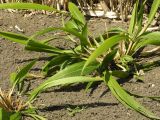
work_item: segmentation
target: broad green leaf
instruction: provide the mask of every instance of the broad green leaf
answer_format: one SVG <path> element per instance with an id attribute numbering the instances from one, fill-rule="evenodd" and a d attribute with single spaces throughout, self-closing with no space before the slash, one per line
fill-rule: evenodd
<path id="1" fill-rule="evenodd" d="M 134 8 L 132 12 L 132 16 L 130 22 L 129 29 L 128 30 L 129 34 L 132 34 L 134 30 L 135 24 L 136 26 L 137 16 L 138 6 L 139 0 L 137 0 L 135 4 L 134 3 Z"/>
<path id="2" fill-rule="evenodd" d="M 76 76 L 72 77 L 68 77 L 55 80 L 53 80 L 45 85 L 43 89 L 44 89 L 44 90 L 49 88 L 52 87 L 61 85 L 70 84 L 77 83 L 81 82 L 79 83 L 88 82 L 92 82 L 101 81 L 103 80 L 99 77 L 95 77 L 81 76 Z"/>
<path id="3" fill-rule="evenodd" d="M 109 49 L 111 48 L 115 45 L 120 41 L 125 39 L 127 37 L 124 35 L 118 35 L 111 37 L 105 40 L 104 43 L 103 43 L 90 55 L 83 68 L 83 71 L 87 66 L 88 65 L 93 61 L 95 61 L 96 58 L 101 55 Z"/>
<path id="4" fill-rule="evenodd" d="M 71 34 L 79 38 L 80 40 L 84 38 L 83 37 L 79 32 L 76 31 L 78 30 L 72 29 L 61 28 L 61 30 L 62 30 L 69 33 L 70 34 Z"/>
<path id="5" fill-rule="evenodd" d="M 83 67 L 85 62 L 84 61 L 82 62 L 76 63 L 67 67 L 64 69 L 60 71 L 56 74 L 51 77 L 47 80 L 45 81 L 39 86 L 35 89 L 33 90 L 35 91 L 31 92 L 31 95 L 29 101 L 30 101 L 34 100 L 41 90 L 43 90 L 44 86 L 45 86 L 49 83 L 56 80 L 65 78 L 70 77 L 80 76 L 81 75 L 82 67 Z M 99 63 L 93 63 L 95 64 L 90 64 L 83 72 L 84 75 L 87 75 L 94 71 L 96 68 L 97 70 L 98 64 Z"/>
<path id="6" fill-rule="evenodd" d="M 93 77 L 79 76 L 76 76 L 72 77 L 68 77 L 56 79 L 52 78 L 54 77 L 49 78 L 49 81 L 51 82 L 45 82 L 45 84 L 42 84 L 32 92 L 30 96 L 30 100 L 28 101 L 31 101 L 41 92 L 49 88 L 61 85 L 70 84 L 77 83 L 82 82 L 80 83 L 87 82 L 92 82 L 101 81 L 103 80 L 99 77 Z"/>
<path id="7" fill-rule="evenodd" d="M 27 43 L 27 41 L 29 38 L 23 35 L 17 34 L 10 32 L 6 32 L 0 31 L 0 36 L 7 39 L 12 41 L 13 42 L 14 42 L 26 45 Z"/>
<path id="8" fill-rule="evenodd" d="M 0 9 L 28 9 L 26 10 L 30 9 L 39 10 L 54 11 L 58 11 L 56 9 L 45 5 L 43 5 L 32 3 L 3 3 L 5 4 L 0 4 Z"/>
<path id="9" fill-rule="evenodd" d="M 76 5 L 70 2 L 69 1 L 69 6 L 68 7 L 71 14 L 73 18 L 80 22 L 84 25 L 85 23 L 85 19 L 83 14 L 81 13 Z"/>
<path id="10" fill-rule="evenodd" d="M 70 20 L 65 23 L 65 28 L 68 29 L 73 29 L 78 30 L 79 29 L 76 23 L 74 22 L 76 21 Z"/>
<path id="11" fill-rule="evenodd" d="M 135 50 L 135 51 L 142 47 L 150 44 L 151 45 L 160 45 L 160 32 L 151 32 L 149 33 L 148 33 L 144 35 L 143 35 L 138 39 L 141 39 L 139 43 L 136 45 Z"/>
<path id="12" fill-rule="evenodd" d="M 105 81 L 111 91 L 114 95 L 121 103 L 127 107 L 128 107 L 136 111 L 149 118 L 154 119 L 160 119 L 160 118 L 154 115 L 155 114 L 149 111 L 149 110 L 144 107 L 139 103 L 136 101 L 135 101 L 134 97 L 129 95 L 118 83 L 114 78 L 115 77 L 111 76 L 108 72 L 108 74 L 105 74 Z"/>

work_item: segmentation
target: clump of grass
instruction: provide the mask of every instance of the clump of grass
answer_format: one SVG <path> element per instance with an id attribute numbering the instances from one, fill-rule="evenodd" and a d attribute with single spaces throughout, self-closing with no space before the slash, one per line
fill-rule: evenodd
<path id="1" fill-rule="evenodd" d="M 11 90 L 7 92 L 8 91 L 2 91 L 0 88 L 0 99 L 1 97 L 0 104 L 0 108 L 3 108 L 5 111 L 10 112 L 17 111 L 18 112 L 24 110 L 27 105 L 24 103 L 20 96 L 18 96 L 14 95 L 12 90 Z"/>
<path id="2" fill-rule="evenodd" d="M 94 38 L 89 34 L 88 29 L 87 23 L 83 15 L 79 10 L 73 3 L 69 3 L 69 9 L 71 16 L 67 22 L 63 22 L 63 26 L 58 28 L 54 27 L 50 27 L 40 31 L 33 35 L 29 37 L 8 32 L 0 31 L 0 36 L 1 36 L 10 40 L 24 45 L 27 50 L 39 52 L 44 52 L 52 54 L 52 58 L 42 69 L 44 73 L 48 74 L 50 70 L 57 74 L 55 74 L 32 91 L 29 97 L 28 101 L 30 102 L 36 99 L 37 96 L 43 91 L 51 87 L 67 85 L 69 84 L 89 82 L 86 88 L 87 89 L 91 86 L 93 82 L 104 81 L 111 91 L 116 98 L 124 105 L 136 111 L 149 118 L 154 119 L 160 119 L 160 118 L 155 115 L 136 101 L 131 93 L 123 89 L 116 80 L 118 78 L 125 79 L 123 78 L 132 77 L 142 69 L 136 61 L 141 54 L 141 49 L 148 45 L 153 45 L 160 46 L 160 32 L 150 32 L 146 31 L 149 26 L 153 20 L 157 10 L 160 4 L 160 0 L 154 0 L 149 15 L 147 23 L 143 26 L 143 19 L 144 9 L 146 2 L 141 3 L 137 0 L 134 6 L 130 23 L 128 30 L 113 28 L 107 31 L 106 34 L 101 35 L 98 37 Z M 60 30 L 67 33 L 68 39 L 66 39 L 76 44 L 75 38 L 78 38 L 80 40 L 80 44 L 71 49 L 66 50 L 51 46 L 48 43 L 48 39 L 40 41 L 36 40 L 37 36 L 56 30 Z M 0 5 L 0 8 L 15 8 L 24 9 L 26 6 L 32 9 L 33 5 L 26 4 L 10 4 L 10 6 L 6 6 L 9 4 Z M 46 8 L 46 6 L 41 6 L 41 9 L 45 8 L 50 10 L 50 8 Z M 154 98 L 153 96 L 148 98 Z M 59 70 L 59 72 L 56 71 Z"/>

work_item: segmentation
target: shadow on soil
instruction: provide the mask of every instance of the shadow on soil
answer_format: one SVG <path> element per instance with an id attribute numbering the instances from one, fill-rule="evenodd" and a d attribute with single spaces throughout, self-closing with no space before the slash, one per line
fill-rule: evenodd
<path id="1" fill-rule="evenodd" d="M 39 111 L 44 112 L 50 111 L 54 111 L 58 110 L 67 109 L 68 107 L 73 108 L 77 107 L 77 106 L 81 108 L 85 106 L 88 108 L 94 108 L 99 107 L 103 106 L 101 107 L 108 106 L 115 106 L 119 104 L 117 103 L 107 103 L 102 102 L 98 103 L 93 103 L 83 104 L 73 105 L 69 104 L 59 105 L 54 105 L 45 107 L 41 109 L 39 109 Z"/>

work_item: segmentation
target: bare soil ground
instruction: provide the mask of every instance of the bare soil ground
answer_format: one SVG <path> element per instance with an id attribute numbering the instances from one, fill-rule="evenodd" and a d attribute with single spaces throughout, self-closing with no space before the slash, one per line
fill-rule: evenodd
<path id="1" fill-rule="evenodd" d="M 41 94 L 34 104 L 36 106 L 39 108 L 39 114 L 44 116 L 49 120 L 147 120 L 149 119 L 125 107 L 118 102 L 108 89 L 103 83 L 99 83 L 89 92 L 84 92 L 85 85 L 76 85 L 71 87 L 59 88 L 54 88 L 47 91 Z M 21 67 L 29 61 L 35 58 L 39 58 L 39 61 L 36 65 L 32 72 L 39 73 L 41 67 L 45 61 L 46 54 L 42 53 L 29 52 L 24 50 L 24 46 L 12 42 L 4 39 L 0 38 L 0 86 L 4 89 L 8 89 L 9 74 Z M 24 17 L 24 13 L 11 13 L 4 11 L 0 11 L 0 30 L 10 31 L 22 34 L 15 29 L 16 24 L 20 28 L 24 30 L 24 34 L 29 36 L 42 28 L 53 26 L 61 26 L 61 17 L 54 15 L 49 16 L 40 14 L 33 15 L 30 17 Z M 145 73 L 144 78 L 144 83 L 135 82 L 133 79 L 123 83 L 124 84 L 120 84 L 129 91 L 143 95 L 160 96 L 160 77 L 159 70 L 160 72 L 160 67 L 157 67 Z M 103 32 L 106 28 L 110 28 L 111 26 L 120 27 L 124 28 L 128 26 L 127 23 L 118 22 L 114 22 L 110 20 L 106 19 L 94 18 L 88 19 L 90 31 L 95 35 L 98 35 Z M 137 100 L 145 106 L 153 111 L 156 115 L 160 116 L 160 105 L 159 101 L 154 101 L 147 99 L 138 98 Z M 71 117 L 67 108 L 74 108 L 78 106 L 85 109 L 78 113 Z M 31 80 L 32 84 L 31 89 L 33 89 L 39 84 L 46 79 L 35 79 Z M 55 45 L 57 45 L 65 48 L 68 43 L 62 40 L 60 41 L 55 41 Z M 155 59 L 160 60 L 160 56 L 154 56 L 149 60 Z M 30 120 L 27 117 L 26 120 Z"/>

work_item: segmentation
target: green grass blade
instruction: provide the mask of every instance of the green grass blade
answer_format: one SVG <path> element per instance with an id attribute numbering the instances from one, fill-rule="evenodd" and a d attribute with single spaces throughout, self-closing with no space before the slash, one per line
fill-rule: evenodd
<path id="1" fill-rule="evenodd" d="M 39 31 L 32 35 L 29 39 L 33 39 L 41 35 L 43 35 L 50 32 L 61 29 L 59 28 L 53 27 L 49 27 L 44 29 L 43 29 Z"/>
<path id="2" fill-rule="evenodd" d="M 68 55 L 62 55 L 64 54 L 57 56 L 55 57 L 46 64 L 45 65 L 42 69 L 42 71 L 46 73 L 47 74 L 50 68 L 54 67 L 55 66 L 59 66 L 71 57 Z"/>
<path id="3" fill-rule="evenodd" d="M 134 6 L 134 8 L 132 12 L 132 15 L 129 27 L 128 31 L 130 35 L 131 34 L 134 32 L 134 28 L 136 24 L 137 19 L 137 15 L 138 7 L 139 0 L 137 0 L 137 1 Z"/>
<path id="4" fill-rule="evenodd" d="M 87 82 L 92 82 L 101 81 L 103 80 L 99 77 L 94 77 L 80 76 L 76 76 L 74 77 L 68 77 L 55 80 L 53 80 L 45 85 L 43 89 L 43 90 L 47 89 L 51 87 L 62 85 L 69 84 L 77 83 L 82 82 L 80 83 Z"/>
<path id="5" fill-rule="evenodd" d="M 69 32 L 68 33 L 73 35 L 79 38 L 79 39 L 83 39 L 83 36 L 75 29 L 74 29 L 63 27 L 55 28 L 57 27 L 50 27 L 46 28 L 37 32 L 28 39 L 33 39 L 38 36 L 51 32 L 57 30 L 61 30 L 65 32 Z"/>
<path id="6" fill-rule="evenodd" d="M 110 89 L 111 91 L 114 95 L 121 103 L 127 107 L 128 107 L 136 111 L 149 118 L 154 119 L 160 119 L 160 118 L 154 115 L 155 114 L 149 111 L 149 110 L 144 107 L 139 103 L 136 101 L 135 101 L 134 97 L 129 95 L 118 83 L 111 75 L 107 74 L 105 74 L 105 81 Z"/>
<path id="7" fill-rule="evenodd" d="M 141 40 L 135 47 L 135 51 L 144 46 L 149 45 L 160 45 L 160 32 L 152 32 L 148 33 L 144 35 L 143 34 L 140 38 Z"/>
<path id="8" fill-rule="evenodd" d="M 19 71 L 15 77 L 15 79 L 11 81 L 14 82 L 11 84 L 17 84 L 23 80 L 26 76 L 29 71 L 33 66 L 35 64 L 36 60 L 35 60 L 31 62 L 25 66 Z"/>
<path id="9" fill-rule="evenodd" d="M 117 35 L 112 37 L 111 37 L 104 41 L 104 43 L 103 43 L 90 55 L 83 68 L 83 71 L 85 69 L 87 65 L 89 65 L 93 60 L 94 62 L 96 58 L 101 55 L 105 52 L 110 48 L 111 48 L 115 45 L 120 41 L 125 39 L 127 37 L 123 35 Z"/>
<path id="10" fill-rule="evenodd" d="M 48 79 L 49 80 L 44 81 L 42 84 L 35 89 L 33 90 L 35 91 L 31 92 L 31 95 L 29 101 L 31 101 L 35 99 L 37 95 L 41 92 L 42 88 L 44 88 L 44 86 L 45 86 L 49 83 L 55 80 L 61 79 L 65 78 L 70 77 L 80 76 L 81 75 L 82 67 L 83 67 L 85 62 L 84 61 L 82 62 L 76 63 L 67 67 L 56 74 Z M 83 74 L 86 75 L 90 74 L 92 72 L 96 69 L 97 69 L 98 65 L 99 64 L 95 63 L 90 65 L 84 70 Z"/>
<path id="11" fill-rule="evenodd" d="M 143 20 L 143 16 L 145 4 L 146 2 L 140 4 L 140 9 L 138 13 L 137 20 L 137 22 L 138 30 L 136 35 L 139 34 L 142 29 Z"/>
<path id="12" fill-rule="evenodd" d="M 144 28 L 142 30 L 140 34 L 140 35 L 143 34 L 152 22 L 157 11 L 160 6 L 160 0 L 154 0 L 152 4 L 150 12 L 148 17 L 148 21 Z"/>
<path id="13" fill-rule="evenodd" d="M 68 29 L 73 29 L 78 30 L 79 29 L 75 21 L 74 20 L 70 20 L 65 23 L 65 28 Z"/>
<path id="14" fill-rule="evenodd" d="M 112 62 L 117 52 L 117 49 L 116 49 L 114 50 L 113 50 L 105 56 L 100 66 L 100 72 L 103 73 L 108 67 L 111 62 L 111 60 Z"/>
<path id="15" fill-rule="evenodd" d="M 154 100 L 160 100 L 160 96 L 151 96 L 141 95 L 133 93 L 130 92 L 124 89 L 126 92 L 132 96 L 134 96 L 138 98 L 148 98 Z"/>
<path id="16" fill-rule="evenodd" d="M 26 10 L 30 9 L 39 10 L 54 11 L 59 11 L 54 8 L 44 5 L 37 4 L 33 3 L 3 3 L 5 4 L 0 4 L 0 9 L 28 9 Z"/>
<path id="17" fill-rule="evenodd" d="M 10 40 L 10 41 L 22 44 L 26 45 L 27 43 L 27 41 L 29 38 L 23 35 L 17 34 L 10 32 L 6 32 L 0 31 L 0 36 L 3 38 Z"/>
<path id="18" fill-rule="evenodd" d="M 76 63 L 72 65 L 71 65 L 68 67 L 59 72 L 47 80 L 49 81 L 54 78 L 54 79 L 58 79 L 66 77 L 69 77 L 81 75 L 82 67 L 83 67 L 85 62 L 84 61 L 82 62 Z M 84 75 L 87 75 L 94 71 L 98 66 L 99 64 L 95 62 L 92 64 L 90 64 L 86 69 L 85 68 Z"/>
<path id="19" fill-rule="evenodd" d="M 25 49 L 32 51 L 41 52 L 56 53 L 72 53 L 72 51 L 66 50 L 62 50 L 48 45 L 44 44 L 46 43 L 37 42 L 39 41 L 30 40 L 27 42 L 27 46 L 26 44 Z"/>
<path id="20" fill-rule="evenodd" d="M 80 22 L 84 25 L 85 23 L 85 19 L 83 14 L 81 13 L 76 5 L 70 2 L 69 1 L 69 6 L 68 7 L 71 14 L 74 19 Z"/>
<path id="21" fill-rule="evenodd" d="M 93 77 L 79 76 L 76 76 L 72 77 L 68 77 L 56 79 L 52 78 L 54 77 L 50 78 L 48 79 L 50 79 L 48 83 L 47 81 L 46 83 L 41 85 L 37 88 L 30 94 L 30 98 L 29 101 L 31 101 L 41 92 L 49 88 L 61 85 L 70 84 L 82 82 L 82 83 L 85 82 L 92 82 L 101 81 L 103 80 L 99 77 Z"/>
<path id="22" fill-rule="evenodd" d="M 81 47 L 86 47 L 84 46 L 90 45 L 88 38 L 88 29 L 87 22 L 82 29 L 82 36 L 81 43 Z"/>
<path id="23" fill-rule="evenodd" d="M 152 5 L 151 8 L 148 19 L 148 24 L 150 24 L 153 20 L 156 13 L 160 5 L 160 0 L 154 0 Z"/>

